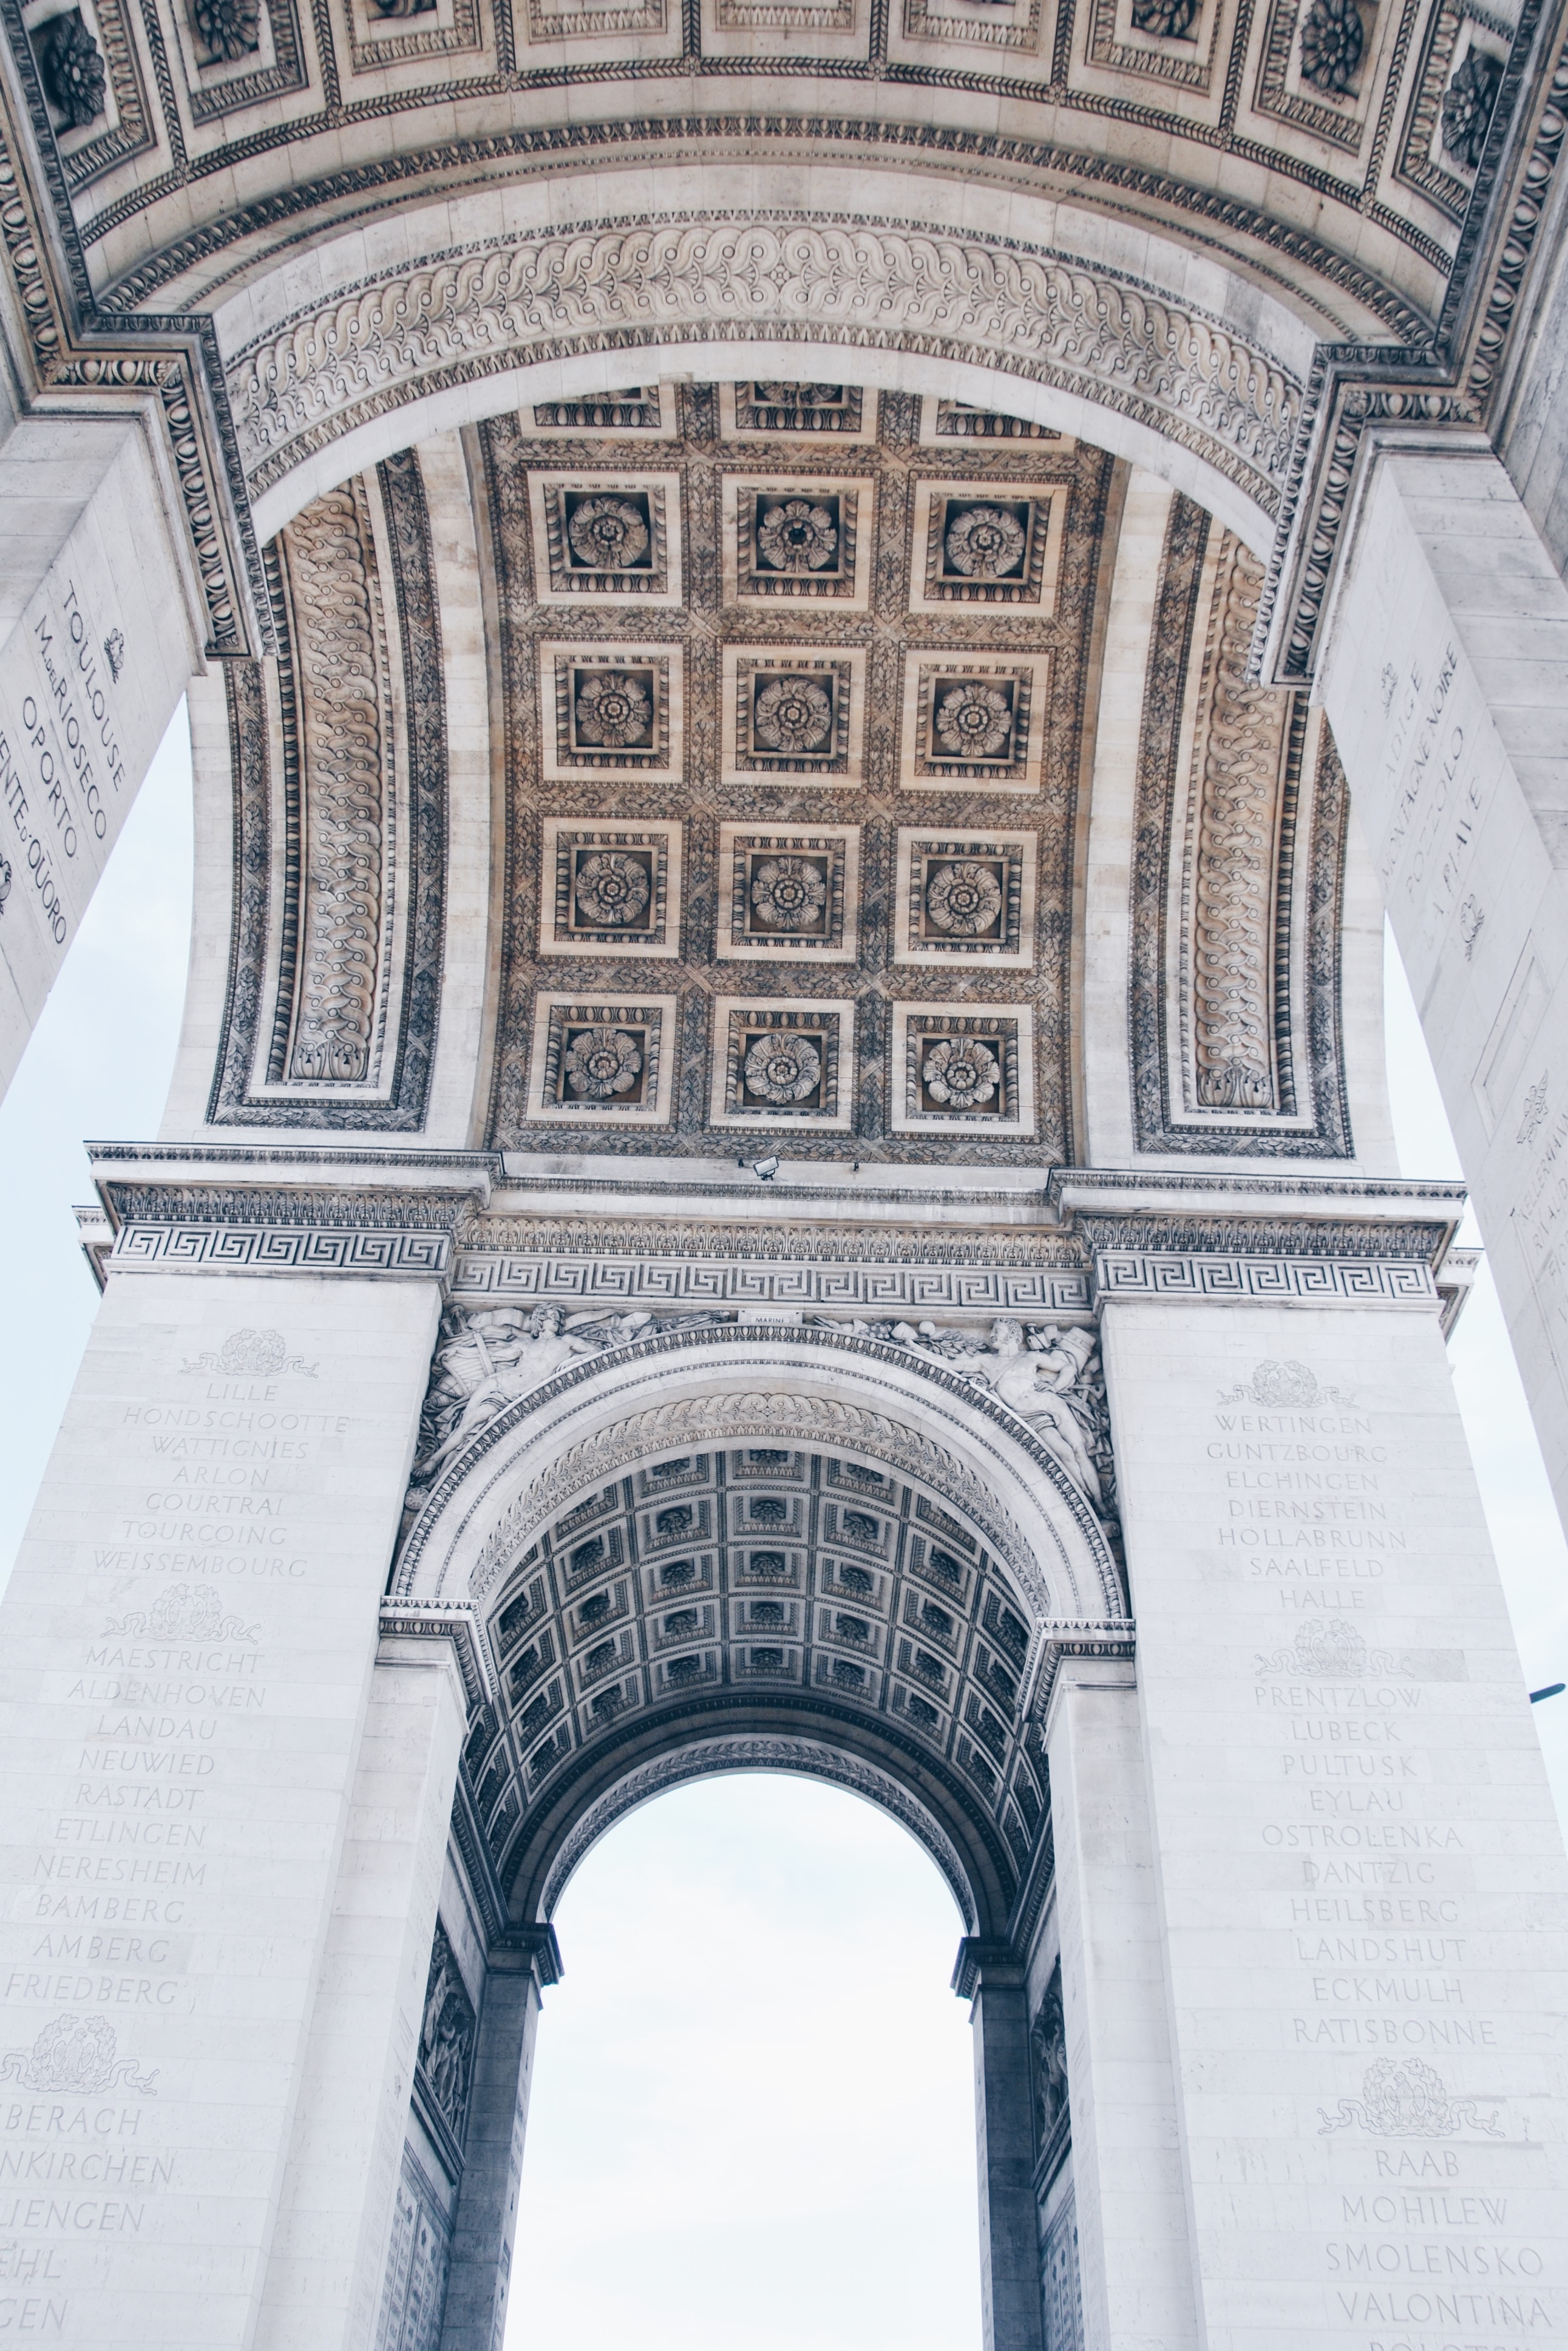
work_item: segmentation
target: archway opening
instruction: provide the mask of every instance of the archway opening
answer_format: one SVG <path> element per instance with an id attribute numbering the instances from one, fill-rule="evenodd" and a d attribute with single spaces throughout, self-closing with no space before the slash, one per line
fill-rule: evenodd
<path id="1" fill-rule="evenodd" d="M 972 2062 L 967 2012 L 946 1988 L 955 1938 L 964 1928 L 950 1889 L 915 1840 L 876 1807 L 838 1789 L 781 1773 L 745 1771 L 683 1786 L 616 1822 L 577 1868 L 555 1911 L 567 1974 L 548 1995 L 538 2043 L 516 2248 L 507 2351 L 547 2340 L 562 2351 L 591 2351 L 632 2338 L 649 2351 L 959 2351 L 980 2335 Z"/>

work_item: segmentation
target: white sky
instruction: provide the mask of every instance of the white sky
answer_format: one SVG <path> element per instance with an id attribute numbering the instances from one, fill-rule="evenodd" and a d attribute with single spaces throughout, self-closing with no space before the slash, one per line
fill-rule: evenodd
<path id="1" fill-rule="evenodd" d="M 648 2351 L 968 2351 L 979 2337 L 969 2040 L 965 2011 L 946 1989 L 961 1924 L 936 1868 L 901 1829 L 854 1799 L 817 1784 L 761 1776 L 714 1782 L 665 1797 L 613 1829 L 579 1870 L 557 1912 L 568 1975 L 547 1997 L 537 2068 L 507 2351 L 608 2351 L 633 2340 Z M 192 883 L 190 755 L 182 709 L 165 739 L 0 1116 L 0 1228 L 9 1232 L 10 1344 L 0 1358 L 0 1573 L 8 1573 L 97 1303 L 69 1210 L 89 1194 L 82 1138 L 143 1138 L 155 1133 L 172 1069 L 184 978 Z M 1484 1273 L 1451 1349 L 1456 1382 L 1530 1687 L 1568 1677 L 1568 1559 L 1493 1289 Z M 1390 952 L 1387 1021 L 1396 1131 L 1406 1174 L 1457 1176 L 1459 1168 L 1407 987 Z M 1561 1813 L 1568 1821 L 1568 1695 L 1535 1709 Z"/>

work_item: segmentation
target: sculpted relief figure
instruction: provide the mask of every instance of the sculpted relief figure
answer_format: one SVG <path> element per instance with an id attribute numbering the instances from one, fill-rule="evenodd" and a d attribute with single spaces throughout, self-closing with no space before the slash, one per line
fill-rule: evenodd
<path id="1" fill-rule="evenodd" d="M 422 1417 L 412 1485 L 427 1487 L 445 1462 L 510 1404 L 538 1387 L 579 1356 L 629 1343 L 651 1322 L 648 1313 L 564 1317 L 560 1308 L 545 1304 L 530 1311 L 511 1308 L 468 1311 L 452 1308 L 444 1318 Z"/>
<path id="2" fill-rule="evenodd" d="M 1049 1324 L 1028 1329 L 1011 1318 L 998 1318 L 983 1343 L 966 1333 L 941 1330 L 933 1322 L 893 1324 L 885 1333 L 893 1343 L 941 1360 L 946 1367 L 985 1387 L 1022 1418 L 1103 1514 L 1107 1507 L 1103 1463 L 1108 1470 L 1108 1422 L 1097 1342 L 1092 1330 Z"/>

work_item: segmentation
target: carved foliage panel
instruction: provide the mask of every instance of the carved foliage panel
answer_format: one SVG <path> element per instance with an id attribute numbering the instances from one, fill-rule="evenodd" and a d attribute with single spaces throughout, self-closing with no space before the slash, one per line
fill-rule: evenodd
<path id="1" fill-rule="evenodd" d="M 411 1129 L 422 1123 L 438 1002 L 445 829 L 445 718 L 429 531 L 417 457 L 411 451 L 319 496 L 266 550 L 279 653 L 266 662 L 232 664 L 227 672 L 235 833 L 235 945 L 220 1061 L 208 1114 L 214 1123 Z"/>
<path id="2" fill-rule="evenodd" d="M 711 1155 L 786 1135 L 791 1155 L 880 1158 L 993 1164 L 1070 1155 L 1069 988 L 1072 859 L 1113 461 L 1071 439 L 971 433 L 932 447 L 918 399 L 841 385 L 667 386 L 656 420 L 674 429 L 654 446 L 629 438 L 636 402 L 607 402 L 575 448 L 554 408 L 482 426 L 510 768 L 504 962 L 491 1136 L 497 1145 Z"/>
<path id="3" fill-rule="evenodd" d="M 1180 496 L 1173 504 L 1152 631 L 1137 775 L 1130 1003 L 1135 1138 L 1140 1150 L 1253 1156 L 1348 1157 L 1354 1150 L 1344 1089 L 1338 956 L 1347 791 L 1326 726 L 1309 712 L 1305 695 L 1251 686 L 1245 673 L 1263 582 L 1262 568 L 1239 541 Z"/>

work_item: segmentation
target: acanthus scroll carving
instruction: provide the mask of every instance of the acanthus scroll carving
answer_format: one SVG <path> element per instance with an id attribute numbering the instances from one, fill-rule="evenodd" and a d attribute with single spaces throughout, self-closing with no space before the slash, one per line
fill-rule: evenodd
<path id="1" fill-rule="evenodd" d="M 296 1081 L 363 1081 L 371 1073 L 376 1026 L 392 828 L 395 819 L 385 625 L 364 478 L 357 476 L 314 501 L 286 528 L 279 541 L 297 664 L 303 844 L 299 961 L 292 1031 L 282 1075 Z"/>
<path id="2" fill-rule="evenodd" d="M 1289 697 L 1249 684 L 1247 668 L 1262 580 L 1261 567 L 1239 540 L 1222 540 L 1215 597 L 1202 762 L 1192 821 L 1190 943 L 1194 1063 L 1198 1107 L 1275 1111 L 1281 1107 L 1274 1054 L 1272 977 L 1278 833 Z"/>
<path id="3" fill-rule="evenodd" d="M 235 358 L 228 372 L 234 412 L 253 493 L 267 486 L 310 448 L 417 392 L 421 377 L 440 370 L 443 381 L 579 350 L 765 332 L 925 350 L 1061 384 L 1150 423 L 1204 455 L 1272 514 L 1279 507 L 1300 401 L 1299 387 L 1266 356 L 1212 320 L 1135 284 L 1035 249 L 904 225 L 829 223 L 808 216 L 789 224 L 664 219 L 631 227 L 543 235 L 484 252 L 439 256 L 392 282 L 360 287 L 295 320 Z"/>

